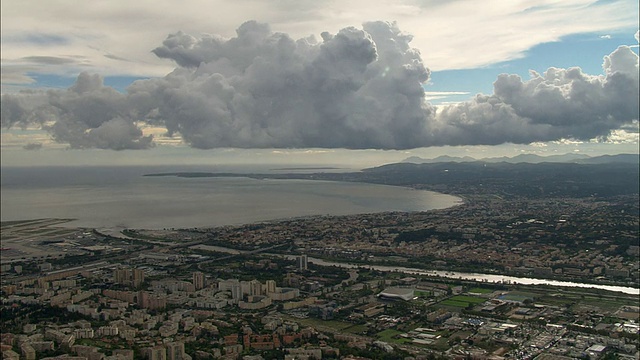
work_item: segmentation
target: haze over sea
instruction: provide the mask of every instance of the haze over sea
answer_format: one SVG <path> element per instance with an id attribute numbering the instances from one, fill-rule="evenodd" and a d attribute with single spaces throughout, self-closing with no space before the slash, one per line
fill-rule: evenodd
<path id="1" fill-rule="evenodd" d="M 292 172 L 301 170 L 274 170 L 277 166 L 214 167 L 191 166 L 105 167 L 3 167 L 1 173 L 1 221 L 43 218 L 76 218 L 66 226 L 98 228 L 139 228 L 154 229 L 222 226 L 313 215 L 341 215 L 395 211 L 421 211 L 446 208 L 461 203 L 459 198 L 448 195 L 399 187 L 360 183 L 296 180 L 260 180 L 243 177 L 216 177 L 182 178 L 173 176 L 145 177 L 143 174 L 175 172 L 216 172 L 249 173 Z M 303 171 L 340 171 L 340 169 L 326 170 L 308 170 Z"/>

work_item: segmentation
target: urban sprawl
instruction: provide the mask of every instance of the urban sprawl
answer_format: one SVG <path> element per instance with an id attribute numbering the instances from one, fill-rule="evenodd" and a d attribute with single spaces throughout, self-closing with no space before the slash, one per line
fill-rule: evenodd
<path id="1" fill-rule="evenodd" d="M 73 229 L 62 226 L 67 219 L 43 219 L 2 223 L 2 332 L 0 340 L 3 359 L 132 360 L 233 359 L 639 359 L 639 297 L 638 195 L 604 198 L 508 198 L 487 194 L 468 194 L 462 204 L 445 210 L 410 213 L 395 212 L 346 216 L 320 216 L 215 228 L 140 230 Z M 500 276 L 543 280 L 541 285 L 525 285 L 516 280 L 493 281 Z M 553 281 L 563 281 L 565 286 L 554 285 Z"/>

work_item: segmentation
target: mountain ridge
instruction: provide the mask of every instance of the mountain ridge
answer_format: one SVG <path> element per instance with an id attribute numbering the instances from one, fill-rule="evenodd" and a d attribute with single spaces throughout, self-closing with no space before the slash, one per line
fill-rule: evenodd
<path id="1" fill-rule="evenodd" d="M 468 162 L 473 162 L 496 163 L 502 162 L 511 163 L 567 163 L 590 164 L 597 164 L 621 162 L 622 163 L 640 163 L 640 158 L 638 154 L 628 154 L 606 155 L 592 157 L 584 154 L 577 154 L 567 153 L 569 154 L 544 156 L 532 154 L 522 154 L 512 157 L 492 157 L 476 159 L 470 156 L 456 157 L 445 155 L 430 159 L 427 159 L 416 156 L 412 156 L 404 159 L 400 163 L 426 164 L 433 163 L 442 163 L 453 162 L 457 163 Z"/>

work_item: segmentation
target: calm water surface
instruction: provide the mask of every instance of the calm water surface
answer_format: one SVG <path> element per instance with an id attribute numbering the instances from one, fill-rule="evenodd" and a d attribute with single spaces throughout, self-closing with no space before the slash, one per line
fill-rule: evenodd
<path id="1" fill-rule="evenodd" d="M 72 218 L 77 220 L 66 224 L 70 226 L 102 228 L 107 227 L 156 228 L 217 226 L 313 215 L 340 215 L 394 211 L 420 211 L 445 208 L 461 203 L 459 198 L 442 194 L 399 187 L 358 183 L 298 180 L 259 180 L 242 177 L 232 178 L 206 178 L 144 177 L 143 174 L 163 172 L 198 171 L 268 172 L 270 169 L 223 169 L 160 167 L 100 167 L 82 168 L 41 167 L 37 168 L 1 168 L 1 217 L 2 221 L 41 218 Z"/>

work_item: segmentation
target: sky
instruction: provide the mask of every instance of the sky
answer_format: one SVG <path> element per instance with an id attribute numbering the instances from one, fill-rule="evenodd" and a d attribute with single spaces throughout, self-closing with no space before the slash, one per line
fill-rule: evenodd
<path id="1" fill-rule="evenodd" d="M 1 158 L 3 166 L 122 164 L 242 163 L 355 164 L 366 166 L 398 161 L 410 156 L 434 157 L 442 155 L 484 157 L 534 153 L 543 155 L 576 152 L 592 155 L 638 152 L 638 1 L 614 0 L 570 0 L 474 1 L 470 0 L 320 1 L 294 0 L 189 0 L 176 5 L 175 1 L 95 1 L 87 2 L 22 0 L 1 2 Z"/>

